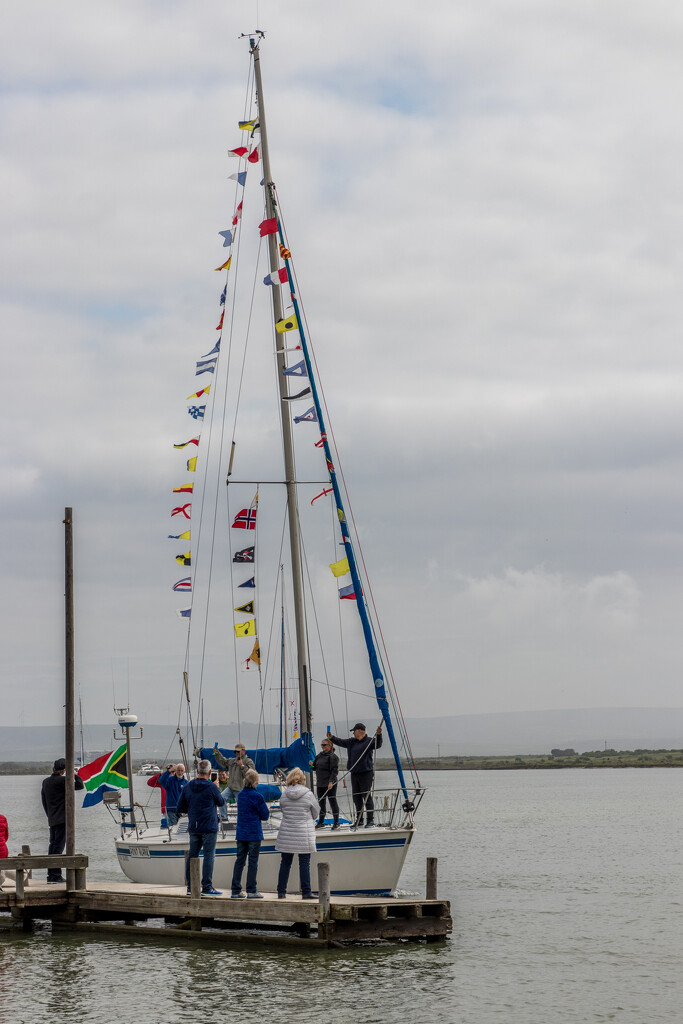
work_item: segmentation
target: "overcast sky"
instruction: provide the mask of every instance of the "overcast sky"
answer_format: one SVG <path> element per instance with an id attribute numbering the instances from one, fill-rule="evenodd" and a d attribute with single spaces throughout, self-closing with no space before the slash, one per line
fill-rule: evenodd
<path id="1" fill-rule="evenodd" d="M 107 722 L 115 697 L 148 721 L 176 721 L 186 633 L 171 589 L 169 491 L 180 482 L 173 442 L 190 433 L 183 400 L 195 387 L 193 364 L 215 340 L 220 239 L 233 207 L 226 149 L 238 143 L 249 60 L 242 32 L 264 28 L 263 61 L 273 167 L 326 392 L 404 711 L 410 716 L 569 707 L 679 706 L 682 663 L 683 368 L 680 329 L 683 130 L 677 104 L 683 92 L 683 13 L 669 0 L 498 0 L 431 3 L 281 0 L 99 0 L 25 0 L 6 9 L 0 51 L 0 167 L 4 567 L 2 627 L 3 724 L 57 724 L 61 717 L 63 678 L 63 510 L 73 505 L 76 534 L 77 676 L 88 721 Z M 208 719 L 234 720 L 234 706 L 215 675 L 204 686 Z"/>

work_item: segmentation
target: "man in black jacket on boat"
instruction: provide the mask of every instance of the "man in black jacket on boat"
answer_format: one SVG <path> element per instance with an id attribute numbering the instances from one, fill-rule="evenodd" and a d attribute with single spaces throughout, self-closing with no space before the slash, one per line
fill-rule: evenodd
<path id="1" fill-rule="evenodd" d="M 60 758 L 54 761 L 52 774 L 43 780 L 41 791 L 41 799 L 43 807 L 48 818 L 49 830 L 49 839 L 48 854 L 63 854 L 66 843 L 66 813 L 65 809 L 66 797 L 66 763 L 64 758 Z M 59 868 L 55 869 L 50 868 L 47 873 L 47 883 L 58 883 L 66 881 Z M 75 773 L 74 778 L 74 785 L 76 790 L 81 790 L 85 787 L 83 780 Z"/>
<path id="2" fill-rule="evenodd" d="M 377 727 L 376 734 L 372 737 L 367 736 L 365 724 L 359 722 L 352 728 L 353 738 L 344 739 L 327 734 L 334 744 L 347 749 L 347 769 L 350 773 L 353 799 L 356 812 L 355 828 L 363 825 L 363 815 L 365 807 L 365 827 L 372 827 L 374 823 L 374 804 L 372 796 L 374 773 L 374 751 L 382 746 L 381 724 Z"/>

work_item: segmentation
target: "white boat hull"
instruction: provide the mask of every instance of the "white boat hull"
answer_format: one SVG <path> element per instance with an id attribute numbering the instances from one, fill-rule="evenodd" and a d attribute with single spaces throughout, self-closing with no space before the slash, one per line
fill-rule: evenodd
<path id="1" fill-rule="evenodd" d="M 353 831 L 348 825 L 334 831 L 328 827 L 316 833 L 317 852 L 311 856 L 311 880 L 314 891 L 317 883 L 317 863 L 326 861 L 330 866 L 331 893 L 337 894 L 390 895 L 397 885 L 414 829 L 377 827 Z M 168 832 L 160 829 L 147 829 L 137 837 L 116 839 L 117 855 L 122 871 L 133 883 L 181 885 L 185 882 L 185 860 L 189 845 L 188 834 L 174 835 L 169 841 Z M 277 831 L 265 830 L 261 846 L 258 871 L 258 887 L 266 892 L 276 892 L 281 855 L 274 850 Z M 234 837 L 218 835 L 213 874 L 213 885 L 222 890 L 230 889 L 236 851 L 236 842 Z M 299 890 L 296 857 L 290 875 L 288 891 L 293 894 Z"/>

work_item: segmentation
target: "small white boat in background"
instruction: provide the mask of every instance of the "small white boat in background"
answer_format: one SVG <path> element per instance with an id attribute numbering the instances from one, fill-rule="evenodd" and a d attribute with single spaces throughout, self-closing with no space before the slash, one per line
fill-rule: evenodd
<path id="1" fill-rule="evenodd" d="M 140 776 L 150 777 L 161 772 L 162 770 L 158 765 L 151 763 L 145 763 L 138 769 L 137 775 Z"/>

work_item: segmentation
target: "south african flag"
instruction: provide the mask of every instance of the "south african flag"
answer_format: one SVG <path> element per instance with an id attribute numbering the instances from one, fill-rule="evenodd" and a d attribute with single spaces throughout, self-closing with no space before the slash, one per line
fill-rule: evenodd
<path id="1" fill-rule="evenodd" d="M 102 755 L 88 764 L 79 768 L 78 773 L 85 785 L 86 793 L 82 807 L 91 806 L 102 801 L 104 792 L 128 789 L 129 784 L 125 743 L 116 750 Z"/>

